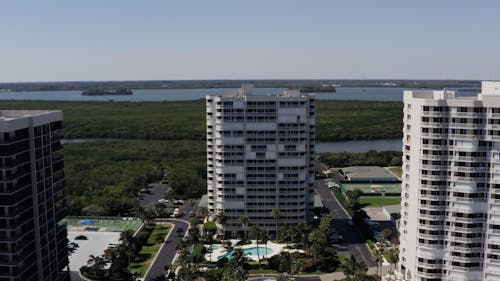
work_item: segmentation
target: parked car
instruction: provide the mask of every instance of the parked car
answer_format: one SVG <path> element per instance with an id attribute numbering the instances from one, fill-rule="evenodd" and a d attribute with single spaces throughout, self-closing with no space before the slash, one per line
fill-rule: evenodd
<path id="1" fill-rule="evenodd" d="M 160 199 L 159 198 L 158 203 L 163 204 L 167 204 L 170 202 L 166 199 L 162 199 L 164 198 Z"/>
<path id="2" fill-rule="evenodd" d="M 343 239 L 342 235 L 332 235 L 329 240 L 331 244 L 338 244 L 342 243 Z"/>
<path id="3" fill-rule="evenodd" d="M 180 227 L 176 229 L 176 232 L 178 236 L 181 236 L 183 231 L 184 231 L 184 229 Z"/>
<path id="4" fill-rule="evenodd" d="M 176 205 L 180 205 L 184 204 L 184 200 L 175 200 L 174 203 Z"/>
<path id="5" fill-rule="evenodd" d="M 373 238 L 376 240 L 380 239 L 384 237 L 382 233 L 379 231 L 374 231 L 373 234 Z"/>
<path id="6" fill-rule="evenodd" d="M 75 237 L 75 240 L 88 240 L 87 236 L 83 235 L 79 235 Z"/>
<path id="7" fill-rule="evenodd" d="M 188 214 L 189 217 L 194 217 L 195 215 L 196 214 L 192 211 L 191 210 Z"/>

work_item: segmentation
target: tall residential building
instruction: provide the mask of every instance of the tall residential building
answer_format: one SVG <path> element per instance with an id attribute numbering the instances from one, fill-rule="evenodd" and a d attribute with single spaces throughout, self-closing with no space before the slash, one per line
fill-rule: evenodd
<path id="1" fill-rule="evenodd" d="M 0 169 L 1 173 L 0 188 L 0 281 L 53 281 L 70 280 L 68 272 L 62 270 L 68 266 L 66 228 L 58 223 L 66 214 L 65 189 L 64 185 L 63 162 L 60 141 L 62 125 L 62 111 L 20 110 L 0 110 Z"/>
<path id="2" fill-rule="evenodd" d="M 456 93 L 449 91 L 404 91 L 403 175 L 400 232 L 400 269 L 407 280 L 500 280 L 500 82 L 482 82 L 482 93 L 472 97 L 461 97 Z"/>
<path id="3" fill-rule="evenodd" d="M 314 147 L 315 141 L 315 96 L 302 94 L 297 91 L 289 91 L 276 95 L 252 95 L 253 86 L 245 83 L 241 89 L 218 96 L 206 96 L 207 114 L 207 173 L 208 209 L 212 216 L 223 213 L 228 220 L 222 225 L 225 232 L 234 237 L 243 230 L 242 216 L 249 216 L 248 231 L 255 224 L 270 233 L 275 233 L 276 228 L 285 224 L 295 224 L 309 220 L 313 217 L 315 161 Z M 280 210 L 281 215 L 277 217 L 270 216 L 273 209 Z"/>

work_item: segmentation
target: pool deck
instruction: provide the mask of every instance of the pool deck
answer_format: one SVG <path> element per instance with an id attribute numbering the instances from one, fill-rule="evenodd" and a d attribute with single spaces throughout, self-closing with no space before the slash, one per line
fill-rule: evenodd
<path id="1" fill-rule="evenodd" d="M 283 251 L 294 252 L 303 252 L 302 250 L 294 249 L 284 249 L 288 244 L 280 244 L 269 241 L 265 244 L 259 243 L 259 248 L 267 247 L 272 250 L 272 254 L 266 255 L 263 253 L 258 255 L 262 258 L 268 258 L 274 255 L 278 254 Z M 227 251 L 224 247 L 220 246 L 219 248 L 213 249 L 211 254 L 209 253 L 205 255 L 206 260 L 213 262 L 217 262 L 219 256 L 224 255 Z M 239 240 L 233 239 L 229 240 L 235 248 L 247 249 L 257 247 L 256 241 L 251 239 L 252 243 L 250 244 L 239 246 L 234 246 Z M 255 261 L 259 260 L 257 255 L 248 254 L 247 257 Z"/>

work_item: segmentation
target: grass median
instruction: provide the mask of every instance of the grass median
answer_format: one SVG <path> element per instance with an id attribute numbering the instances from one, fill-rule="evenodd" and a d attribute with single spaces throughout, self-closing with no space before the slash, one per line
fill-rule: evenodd
<path id="1" fill-rule="evenodd" d="M 151 234 L 146 243 L 142 248 L 138 255 L 134 259 L 131 263 L 129 267 L 131 273 L 137 273 L 139 277 L 144 277 L 147 270 L 163 244 L 166 236 L 169 232 L 173 225 L 167 224 L 169 225 L 162 224 L 158 224 L 154 226 L 147 226 L 153 228 Z"/>
<path id="2" fill-rule="evenodd" d="M 360 199 L 360 204 L 364 207 L 379 207 L 391 205 L 397 205 L 401 203 L 401 197 L 399 196 L 389 196 L 385 197 L 373 196 L 361 196 Z"/>

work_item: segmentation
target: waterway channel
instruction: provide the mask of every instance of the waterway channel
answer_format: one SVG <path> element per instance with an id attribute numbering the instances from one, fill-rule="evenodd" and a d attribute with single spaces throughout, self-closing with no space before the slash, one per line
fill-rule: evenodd
<path id="1" fill-rule="evenodd" d="M 317 153 L 334 152 L 366 152 L 370 150 L 377 150 L 382 151 L 386 150 L 401 151 L 402 147 L 402 139 L 383 139 L 381 140 L 373 140 L 351 141 L 327 142 L 320 142 L 316 143 L 315 148 Z M 77 143 L 97 141 L 127 141 L 122 139 L 63 139 L 61 143 Z M 134 140 L 127 140 L 132 141 Z"/>

